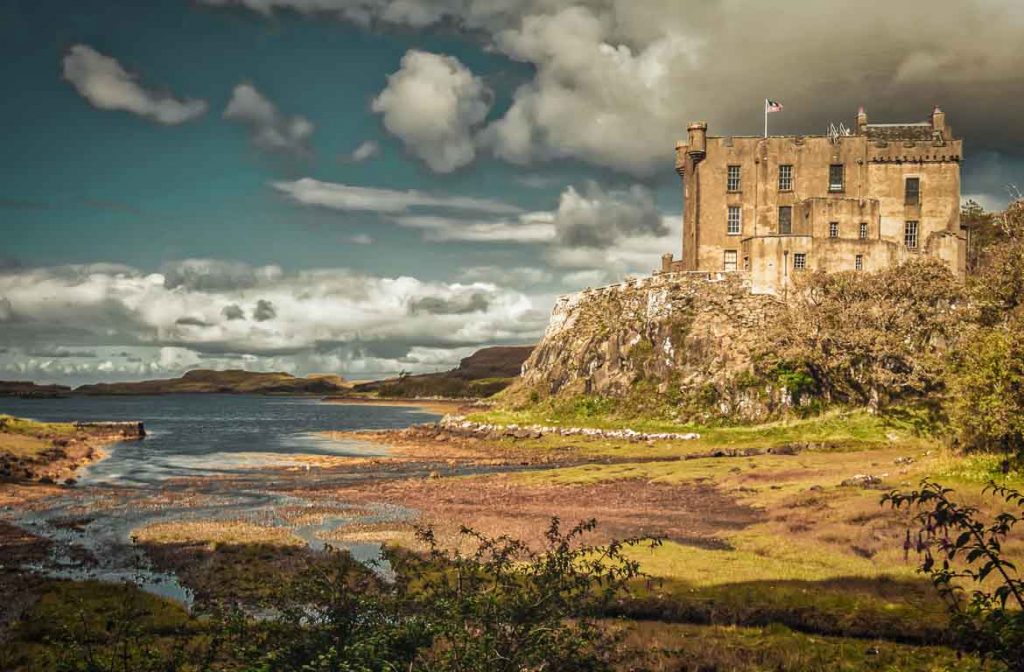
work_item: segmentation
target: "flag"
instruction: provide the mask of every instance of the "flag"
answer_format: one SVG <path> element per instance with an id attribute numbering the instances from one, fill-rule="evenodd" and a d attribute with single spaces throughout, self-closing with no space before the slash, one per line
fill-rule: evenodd
<path id="1" fill-rule="evenodd" d="M 765 98 L 765 112 L 768 113 L 778 112 L 782 111 L 783 107 L 781 103 Z"/>

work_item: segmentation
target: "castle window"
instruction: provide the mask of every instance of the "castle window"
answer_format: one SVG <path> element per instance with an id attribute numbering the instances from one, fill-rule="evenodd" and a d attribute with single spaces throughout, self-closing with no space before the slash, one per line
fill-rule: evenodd
<path id="1" fill-rule="evenodd" d="M 741 183 L 740 176 L 741 178 L 740 167 L 739 165 L 729 165 L 727 168 L 727 191 L 732 192 L 736 192 L 740 191 Z"/>
<path id="2" fill-rule="evenodd" d="M 844 166 L 841 164 L 832 164 L 829 168 L 829 192 L 840 192 L 844 190 Z"/>
<path id="3" fill-rule="evenodd" d="M 741 235 L 741 210 L 740 206 L 728 206 L 727 229 L 727 235 Z"/>
<path id="4" fill-rule="evenodd" d="M 868 235 L 868 224 L 863 222 L 859 226 L 859 239 L 863 240 L 867 239 Z"/>
<path id="5" fill-rule="evenodd" d="M 863 255 L 855 255 L 855 271 L 863 271 Z"/>
<path id="6" fill-rule="evenodd" d="M 779 165 L 779 178 L 778 187 L 779 191 L 792 191 L 792 173 L 793 166 L 788 164 Z"/>
<path id="7" fill-rule="evenodd" d="M 910 205 L 918 205 L 920 202 L 920 178 L 916 177 L 907 177 L 905 183 L 905 204 Z"/>
<path id="8" fill-rule="evenodd" d="M 839 223 L 834 221 L 829 223 L 829 238 L 839 238 Z"/>
<path id="9" fill-rule="evenodd" d="M 723 270 L 728 272 L 737 270 L 737 250 L 724 250 L 724 257 Z"/>
<path id="10" fill-rule="evenodd" d="M 794 253 L 793 260 L 793 265 L 794 269 L 798 270 L 802 270 L 806 268 L 806 253 Z"/>
<path id="11" fill-rule="evenodd" d="M 918 247 L 918 221 L 905 221 L 905 233 L 904 237 L 906 248 L 915 249 Z"/>
<path id="12" fill-rule="evenodd" d="M 779 214 L 778 230 L 780 234 L 792 234 L 792 206 L 780 206 L 778 210 Z"/>

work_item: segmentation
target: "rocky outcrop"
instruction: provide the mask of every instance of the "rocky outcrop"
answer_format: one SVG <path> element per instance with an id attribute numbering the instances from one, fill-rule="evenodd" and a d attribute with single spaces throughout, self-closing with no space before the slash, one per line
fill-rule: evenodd
<path id="1" fill-rule="evenodd" d="M 727 416 L 734 419 L 762 419 L 786 402 L 784 393 L 752 386 L 752 356 L 761 344 L 765 328 L 782 305 L 773 296 L 753 295 L 741 277 L 732 276 L 715 281 L 700 275 L 669 272 L 563 297 L 556 304 L 545 336 L 524 365 L 522 378 L 509 393 L 509 399 L 534 401 L 549 396 L 565 398 L 588 394 L 617 400 L 620 410 L 631 405 L 647 416 L 656 404 L 660 413 L 679 420 L 705 420 L 712 416 Z"/>

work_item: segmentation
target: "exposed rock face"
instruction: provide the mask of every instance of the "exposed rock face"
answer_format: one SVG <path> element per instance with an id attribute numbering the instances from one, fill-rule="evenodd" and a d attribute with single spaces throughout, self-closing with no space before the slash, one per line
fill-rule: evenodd
<path id="1" fill-rule="evenodd" d="M 782 399 L 764 395 L 764 390 L 746 390 L 741 380 L 751 372 L 751 357 L 775 312 L 782 306 L 773 296 L 753 295 L 738 276 L 712 282 L 701 276 L 675 273 L 658 275 L 563 297 L 556 304 L 545 336 L 523 367 L 523 376 L 512 393 L 517 396 L 524 392 L 537 396 L 594 394 L 643 405 L 646 397 L 658 399 L 676 418 L 691 419 L 695 415 L 727 415 L 744 419 L 758 419 L 767 416 Z"/>

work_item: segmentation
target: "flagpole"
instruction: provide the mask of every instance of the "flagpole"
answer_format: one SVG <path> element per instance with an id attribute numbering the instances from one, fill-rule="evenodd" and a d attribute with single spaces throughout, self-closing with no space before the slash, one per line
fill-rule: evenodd
<path id="1" fill-rule="evenodd" d="M 765 99 L 764 104 L 764 138 L 767 138 L 767 130 L 768 122 L 767 124 L 768 106 L 768 99 Z"/>

